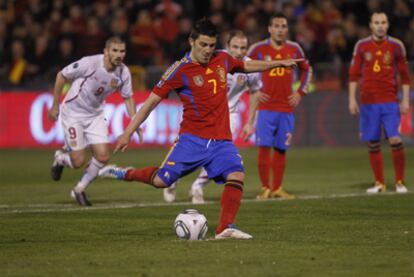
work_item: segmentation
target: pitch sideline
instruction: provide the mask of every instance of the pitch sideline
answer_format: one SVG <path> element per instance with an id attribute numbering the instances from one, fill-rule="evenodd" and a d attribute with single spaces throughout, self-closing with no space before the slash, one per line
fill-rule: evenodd
<path id="1" fill-rule="evenodd" d="M 12 205 L 0 205 L 0 215 L 11 214 L 38 213 L 60 212 L 83 211 L 103 210 L 112 209 L 144 208 L 149 207 L 176 206 L 182 206 L 195 205 L 189 201 L 184 202 L 180 202 L 168 203 L 164 202 L 148 203 L 120 203 L 97 205 L 90 207 L 83 207 L 75 206 L 75 204 L 46 204 Z M 367 196 L 387 196 L 398 195 L 394 192 L 385 192 L 387 193 L 375 194 L 359 193 L 339 194 L 298 196 L 295 200 L 273 199 L 266 200 L 248 199 L 243 199 L 242 202 L 245 203 L 259 202 L 282 201 L 309 200 L 327 199 L 360 197 Z M 206 201 L 205 205 L 215 204 L 219 201 Z M 412 191 L 407 193 L 412 194 Z"/>

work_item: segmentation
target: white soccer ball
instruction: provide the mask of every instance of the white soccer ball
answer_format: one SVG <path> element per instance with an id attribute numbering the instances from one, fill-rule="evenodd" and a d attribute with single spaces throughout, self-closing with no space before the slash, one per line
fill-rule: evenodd
<path id="1" fill-rule="evenodd" d="M 200 240 L 204 239 L 208 230 L 207 220 L 205 216 L 198 211 L 194 209 L 187 209 L 178 214 L 174 222 L 174 229 L 176 234 L 180 239 L 189 240 Z"/>

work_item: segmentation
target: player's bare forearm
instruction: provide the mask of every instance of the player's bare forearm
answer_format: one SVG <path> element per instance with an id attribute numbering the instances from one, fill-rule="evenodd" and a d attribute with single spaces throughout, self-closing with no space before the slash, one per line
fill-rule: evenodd
<path id="1" fill-rule="evenodd" d="M 56 79 L 54 87 L 54 99 L 53 104 L 54 106 L 58 106 L 59 104 L 59 100 L 62 93 L 63 88 L 64 84 L 68 81 L 66 79 L 61 72 L 59 72 L 56 77 Z"/>
<path id="2" fill-rule="evenodd" d="M 359 112 L 359 107 L 356 99 L 357 83 L 358 82 L 351 81 L 353 82 L 349 82 L 349 110 L 352 115 L 358 114 Z"/>
<path id="3" fill-rule="evenodd" d="M 60 98 L 63 88 L 64 84 L 68 81 L 66 79 L 61 72 L 59 72 L 56 77 L 56 79 L 54 87 L 54 91 L 53 93 L 54 95 L 52 107 L 49 109 L 48 113 L 48 117 L 51 121 L 55 121 L 58 119 L 59 109 L 59 102 Z"/>
<path id="4" fill-rule="evenodd" d="M 260 94 L 264 93 L 260 91 L 256 91 L 256 92 L 251 94 L 249 98 L 250 102 L 248 122 L 248 124 L 254 125 L 254 124 L 256 117 L 256 113 L 259 102 L 259 100 Z"/>
<path id="5" fill-rule="evenodd" d="M 151 93 L 149 97 L 146 100 L 143 105 L 134 116 L 133 116 L 131 121 L 125 130 L 125 134 L 129 135 L 129 137 L 135 132 L 146 119 L 152 111 L 158 104 L 162 99 L 162 98 L 157 95 L 153 93 Z"/>
<path id="6" fill-rule="evenodd" d="M 136 108 L 135 103 L 132 97 L 128 97 L 130 98 L 126 98 L 125 97 L 124 102 L 126 106 L 129 117 L 131 118 L 135 115 L 136 111 Z"/>
<path id="7" fill-rule="evenodd" d="M 286 60 L 274 60 L 270 61 L 254 60 L 248 60 L 244 61 L 244 71 L 248 73 L 251 72 L 258 72 L 268 70 L 275 67 L 292 67 L 296 66 L 297 63 L 302 61 L 305 59 L 288 59 Z"/>
<path id="8" fill-rule="evenodd" d="M 409 112 L 410 106 L 410 88 L 408 84 L 403 84 L 402 87 L 402 99 L 400 105 L 400 110 L 402 114 L 406 114 Z"/>

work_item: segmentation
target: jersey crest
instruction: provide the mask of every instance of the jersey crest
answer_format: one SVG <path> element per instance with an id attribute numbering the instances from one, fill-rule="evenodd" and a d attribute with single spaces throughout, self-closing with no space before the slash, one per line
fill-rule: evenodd
<path id="1" fill-rule="evenodd" d="M 110 83 L 110 85 L 112 89 L 116 89 L 118 86 L 118 80 L 116 79 L 112 79 Z"/>
<path id="2" fill-rule="evenodd" d="M 245 76 L 240 74 L 241 75 L 238 75 L 237 79 L 237 83 L 239 86 L 243 86 L 245 82 L 245 78 L 246 80 Z"/>
<path id="3" fill-rule="evenodd" d="M 389 51 L 386 51 L 383 57 L 383 63 L 386 65 L 390 65 L 392 61 L 391 54 Z"/>
<path id="4" fill-rule="evenodd" d="M 226 75 L 225 71 L 222 67 L 218 67 L 217 70 L 218 75 L 219 75 L 221 83 L 222 82 L 226 82 Z"/>

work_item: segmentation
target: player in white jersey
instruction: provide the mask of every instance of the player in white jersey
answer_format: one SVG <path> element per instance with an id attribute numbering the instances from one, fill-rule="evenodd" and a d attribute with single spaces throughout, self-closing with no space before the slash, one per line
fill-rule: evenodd
<path id="1" fill-rule="evenodd" d="M 79 168 L 85 163 L 85 150 L 89 145 L 93 155 L 86 168 L 85 172 L 80 180 L 71 191 L 71 196 L 82 206 L 90 206 L 91 204 L 86 197 L 85 190 L 90 183 L 97 177 L 99 169 L 108 163 L 110 155 L 108 133 L 108 129 L 104 115 L 104 101 L 106 97 L 118 90 L 124 99 L 129 116 L 132 118 L 137 111 L 132 96 L 131 74 L 128 68 L 123 62 L 126 52 L 126 45 L 119 37 L 111 37 L 106 42 L 103 54 L 87 56 L 63 68 L 57 75 L 54 88 L 54 99 L 53 104 L 48 113 L 49 120 L 57 121 L 59 114 L 59 102 L 64 84 L 68 82 L 72 82 L 71 86 L 61 105 L 60 117 L 65 137 L 65 151 L 61 150 L 55 152 L 54 160 L 51 170 L 52 180 L 59 181 L 64 167 Z"/>
<path id="2" fill-rule="evenodd" d="M 243 92 L 248 91 L 251 93 L 251 104 L 249 111 L 250 113 L 248 122 L 243 129 L 243 133 L 249 132 L 253 125 L 255 117 L 253 115 L 255 112 L 258 101 L 254 101 L 254 97 L 259 97 L 260 101 L 267 101 L 267 95 L 260 92 L 262 85 L 261 77 L 259 72 L 254 73 L 243 73 L 227 74 L 227 85 L 228 91 L 227 95 L 230 115 L 230 127 L 234 139 L 237 137 L 239 129 L 239 108 L 240 98 Z M 227 50 L 234 58 L 242 60 L 249 59 L 246 55 L 248 48 L 248 42 L 247 38 L 243 32 L 239 30 L 230 31 L 227 43 Z M 196 180 L 193 183 L 190 192 L 193 204 L 200 204 L 204 203 L 203 193 L 203 189 L 209 182 L 207 172 L 202 168 L 200 173 Z M 171 186 L 164 189 L 164 200 L 167 202 L 172 202 L 175 200 L 176 188 L 176 183 Z"/>

